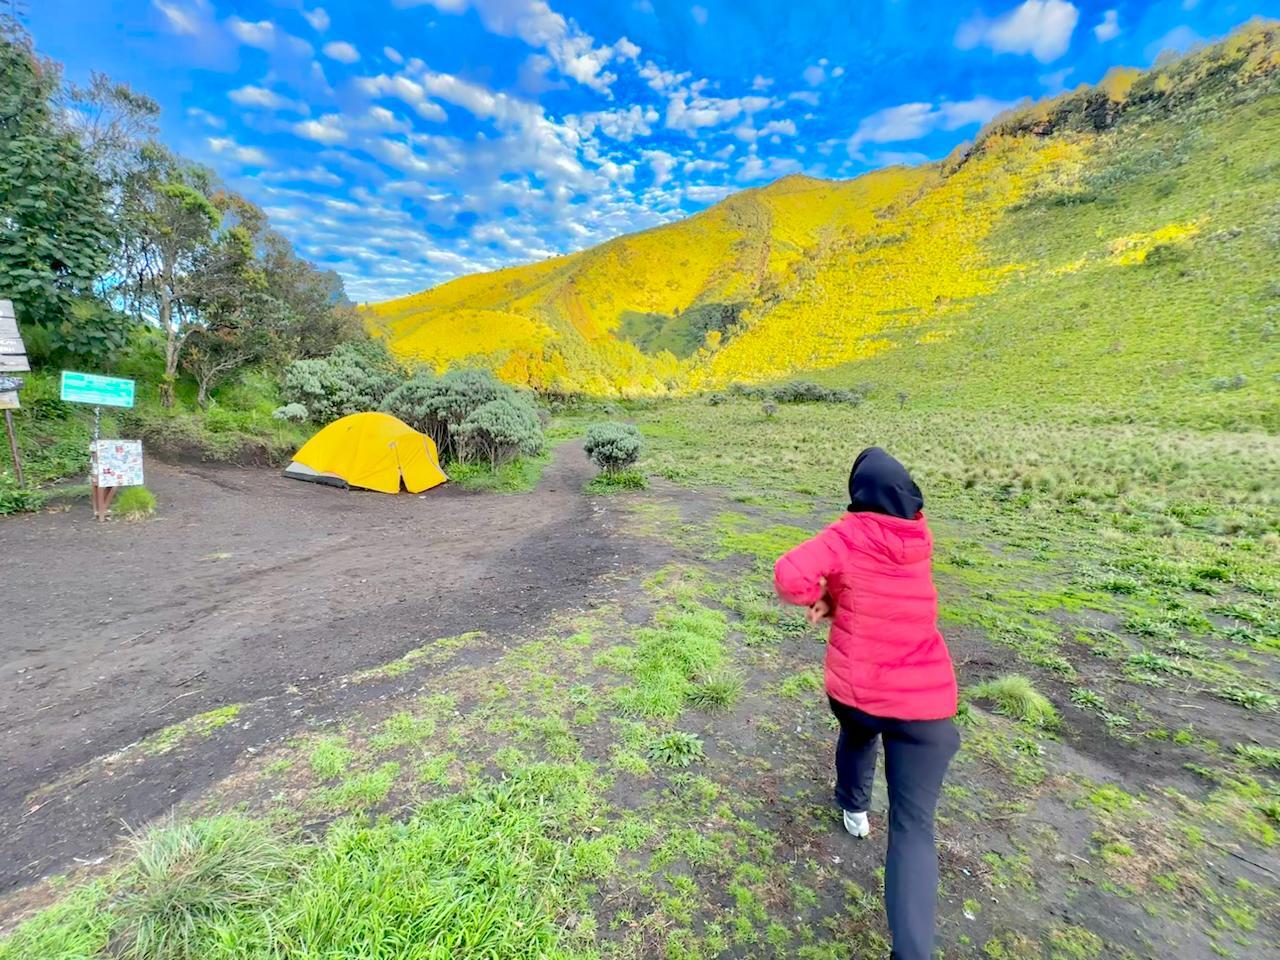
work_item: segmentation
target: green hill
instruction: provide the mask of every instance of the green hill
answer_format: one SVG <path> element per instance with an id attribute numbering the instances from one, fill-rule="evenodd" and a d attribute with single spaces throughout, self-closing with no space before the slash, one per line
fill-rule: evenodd
<path id="1" fill-rule="evenodd" d="M 1276 375 L 1280 201 L 1280 33 L 1273 22 L 1257 22 L 1214 46 L 1150 72 L 1115 71 L 1102 82 L 997 118 L 970 147 L 935 165 L 880 170 L 846 182 L 793 177 L 741 193 L 683 221 L 620 238 L 571 256 L 456 280 L 419 294 L 369 307 L 365 318 L 403 356 L 440 367 L 465 361 L 489 364 L 515 383 L 601 394 L 641 395 L 717 388 L 812 372 L 832 382 L 882 381 L 919 396 L 948 392 L 980 404 L 1013 383 L 1035 404 L 1061 400 L 1113 409 L 1153 403 L 1175 418 L 1276 424 L 1266 398 Z"/>

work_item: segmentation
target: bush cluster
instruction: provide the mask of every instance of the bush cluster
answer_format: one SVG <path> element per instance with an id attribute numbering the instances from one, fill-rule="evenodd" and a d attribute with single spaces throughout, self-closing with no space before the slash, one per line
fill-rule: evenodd
<path id="1" fill-rule="evenodd" d="M 436 445 L 442 460 L 467 463 L 480 462 L 496 467 L 522 456 L 534 456 L 542 452 L 544 445 L 543 431 L 537 408 L 530 397 L 499 381 L 491 372 L 484 370 L 455 370 L 438 377 L 428 372 L 420 372 L 391 391 L 382 402 L 381 409 L 397 417 L 415 429 L 430 436 Z"/>
<path id="2" fill-rule="evenodd" d="M 284 383 L 285 406 L 302 405 L 316 423 L 327 423 L 349 414 L 377 409 L 402 380 L 403 372 L 390 354 L 383 342 L 377 339 L 342 343 L 324 358 L 296 360 L 286 368 Z"/>
<path id="3" fill-rule="evenodd" d="M 630 424 L 610 421 L 589 426 L 584 446 L 587 455 L 605 474 L 617 474 L 633 466 L 639 458 L 642 448 L 641 436 L 637 428 Z"/>
<path id="4" fill-rule="evenodd" d="M 864 401 L 864 391 L 825 387 L 810 381 L 796 380 L 773 386 L 748 386 L 736 384 L 731 388 L 734 395 L 751 399 L 777 403 L 835 403 L 857 405 Z M 724 402 L 729 398 L 722 391 L 707 395 L 707 402 L 714 406 Z"/>

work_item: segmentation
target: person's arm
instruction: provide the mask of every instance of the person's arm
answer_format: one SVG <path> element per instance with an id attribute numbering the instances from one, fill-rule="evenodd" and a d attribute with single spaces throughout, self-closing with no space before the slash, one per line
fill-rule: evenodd
<path id="1" fill-rule="evenodd" d="M 775 562 L 774 581 L 776 592 L 783 601 L 797 605 L 810 606 L 822 600 L 826 591 L 826 579 L 838 569 L 838 556 L 832 542 L 833 532 L 826 530 L 789 551 Z"/>

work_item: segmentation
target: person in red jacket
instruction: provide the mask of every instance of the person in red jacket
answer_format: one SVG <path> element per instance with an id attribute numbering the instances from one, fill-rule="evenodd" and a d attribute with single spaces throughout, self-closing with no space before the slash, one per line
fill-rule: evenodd
<path id="1" fill-rule="evenodd" d="M 840 725 L 836 751 L 835 799 L 844 812 L 845 829 L 859 839 L 869 834 L 868 810 L 876 764 L 877 740 L 883 741 L 889 802 L 885 898 L 895 960 L 928 960 L 932 958 L 938 877 L 933 818 L 943 779 L 960 740 L 953 719 L 957 706 L 957 686 L 951 658 L 937 624 L 938 600 L 931 573 L 932 538 L 923 511 L 923 495 L 902 464 L 875 446 L 859 453 L 850 474 L 848 512 L 837 522 L 780 557 L 775 566 L 775 588 L 783 601 L 809 607 L 810 622 L 831 621 L 825 664 L 825 680 L 830 706 Z"/>

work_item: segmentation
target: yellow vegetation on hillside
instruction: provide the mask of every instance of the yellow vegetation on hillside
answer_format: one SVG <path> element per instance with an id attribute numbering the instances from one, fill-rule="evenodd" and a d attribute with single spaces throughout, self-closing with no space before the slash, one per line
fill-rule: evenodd
<path id="1" fill-rule="evenodd" d="M 1200 224 L 1196 222 L 1189 223 L 1171 223 L 1150 232 L 1133 234 L 1117 238 L 1111 241 L 1108 246 L 1110 257 L 1113 262 L 1120 265 L 1132 265 L 1144 263 L 1149 255 L 1157 246 L 1187 242 L 1200 232 Z"/>
<path id="2" fill-rule="evenodd" d="M 1012 274 L 1062 278 L 1094 263 L 1141 264 L 1160 246 L 1185 243 L 1200 233 L 1204 220 L 1177 222 L 1117 237 L 1097 236 L 1103 248 L 1060 264 L 993 260 L 986 240 L 1014 205 L 1089 202 L 1091 159 L 1110 139 L 1107 128 L 1127 109 L 1161 100 L 1189 102 L 1200 84 L 1242 84 L 1280 69 L 1280 33 L 1272 22 L 1247 26 L 1221 44 L 1152 72 L 1114 69 L 1100 83 L 1004 114 L 982 131 L 972 149 L 958 151 L 942 163 L 878 170 L 845 182 L 795 176 L 737 194 L 685 220 L 619 238 L 579 253 L 452 281 L 432 290 L 365 308 L 369 327 L 405 359 L 440 367 L 464 362 L 488 364 L 508 381 L 543 389 L 618 395 L 652 395 L 758 382 L 872 356 L 898 343 L 934 343 L 944 336 L 935 321 L 994 290 Z M 932 332 L 916 338 L 908 331 L 924 322 Z"/>

